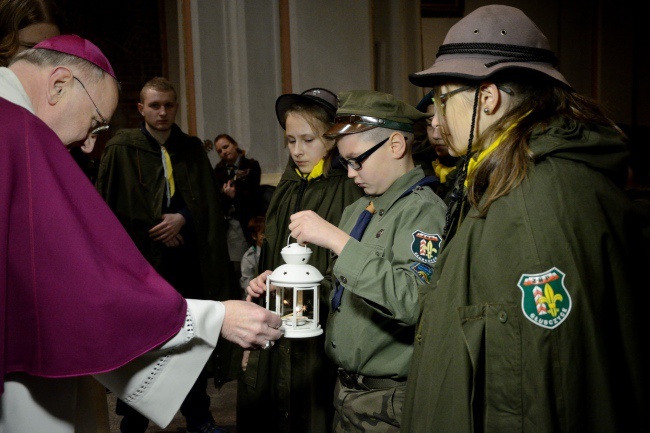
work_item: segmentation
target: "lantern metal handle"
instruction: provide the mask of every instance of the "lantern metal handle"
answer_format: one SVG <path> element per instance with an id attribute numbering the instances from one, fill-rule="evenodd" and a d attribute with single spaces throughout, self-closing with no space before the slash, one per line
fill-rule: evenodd
<path id="1" fill-rule="evenodd" d="M 290 234 L 288 237 L 287 244 L 288 247 L 291 243 L 290 241 L 292 237 L 291 236 Z M 298 244 L 298 245 L 303 246 L 306 251 L 307 249 L 307 244 L 302 245 Z"/>

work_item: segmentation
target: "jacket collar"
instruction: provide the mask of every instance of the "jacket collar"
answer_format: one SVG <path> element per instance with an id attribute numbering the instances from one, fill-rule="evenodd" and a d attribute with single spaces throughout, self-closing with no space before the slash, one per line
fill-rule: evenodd
<path id="1" fill-rule="evenodd" d="M 382 195 L 373 197 L 368 196 L 373 202 L 377 212 L 386 211 L 400 198 L 402 194 L 412 186 L 425 177 L 424 172 L 420 166 L 416 166 L 415 168 L 404 174 L 395 181 Z"/>
<path id="2" fill-rule="evenodd" d="M 140 125 L 140 129 L 143 134 L 152 145 L 154 149 L 159 149 L 160 146 L 164 146 L 170 153 L 172 153 L 177 150 L 180 145 L 182 145 L 182 142 L 185 135 L 177 125 L 173 124 L 171 128 L 171 132 L 168 138 L 165 143 L 161 144 L 153 137 L 147 129 L 144 121 L 142 121 Z"/>

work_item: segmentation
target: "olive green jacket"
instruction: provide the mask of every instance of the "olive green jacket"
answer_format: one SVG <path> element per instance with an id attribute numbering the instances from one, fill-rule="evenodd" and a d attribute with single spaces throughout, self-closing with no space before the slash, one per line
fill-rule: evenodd
<path id="1" fill-rule="evenodd" d="M 162 205 L 165 194 L 165 185 L 160 146 L 152 144 L 139 129 L 121 129 L 107 144 L 101 159 L 96 187 L 116 215 L 147 260 L 158 270 L 164 246 L 159 242 L 155 242 L 149 236 L 148 231 L 161 221 Z M 192 215 L 192 221 L 196 232 L 204 284 L 203 291 L 204 299 L 223 300 L 230 298 L 225 291 L 228 286 L 224 280 L 228 275 L 228 255 L 225 240 L 225 223 L 210 164 L 199 139 L 185 134 L 175 125 L 167 146 L 172 164 L 177 194 L 181 194 Z"/>
<path id="2" fill-rule="evenodd" d="M 523 183 L 493 203 L 484 219 L 477 217 L 476 209 L 470 210 L 452 241 L 444 247 L 431 285 L 421 286 L 422 310 L 408 383 L 402 432 L 410 433 L 441 432 L 454 433 L 629 432 L 648 423 L 641 415 L 648 407 L 647 377 L 648 357 L 641 355 L 641 342 L 647 341 L 648 324 L 641 312 L 648 286 L 647 270 L 650 260 L 644 251 L 640 225 L 649 223 L 638 219 L 618 184 L 624 178 L 626 149 L 619 135 L 611 128 L 589 128 L 568 120 L 557 120 L 550 128 L 536 131 L 529 142 L 535 158 Z"/>
<path id="3" fill-rule="evenodd" d="M 324 336 L 299 339 L 282 338 L 271 350 L 251 352 L 246 371 L 241 373 L 238 391 L 237 425 L 239 433 L 254 432 L 297 432 L 324 433 L 330 431 L 333 411 L 332 400 L 334 381 L 334 369 L 324 352 Z M 280 254 L 282 248 L 296 239 L 288 239 L 290 233 L 288 229 L 290 215 L 301 210 L 312 210 L 331 223 L 337 225 L 345 207 L 363 195 L 363 191 L 348 178 L 346 171 L 338 167 L 330 170 L 327 177 L 322 176 L 306 182 L 295 171 L 296 166 L 290 159 L 271 200 L 266 216 L 265 240 L 262 249 L 259 265 L 261 270 L 273 270 L 284 263 Z M 310 244 L 313 252 L 308 263 L 325 275 L 332 260 L 329 250 Z M 330 287 L 326 280 L 320 285 L 320 310 L 321 326 L 325 327 Z"/>
<path id="4" fill-rule="evenodd" d="M 413 349 L 414 327 L 418 317 L 418 285 L 427 283 L 435 266 L 445 220 L 446 204 L 427 186 L 420 186 L 403 196 L 407 190 L 425 177 L 422 169 L 417 167 L 398 178 L 382 196 L 366 196 L 345 209 L 339 227 L 347 233 L 351 232 L 359 216 L 372 199 L 376 211 L 359 242 L 351 237 L 334 263 L 333 274 L 345 287 L 339 309 L 331 312 L 327 323 L 325 351 L 335 364 L 349 372 L 375 377 L 406 378 Z"/>

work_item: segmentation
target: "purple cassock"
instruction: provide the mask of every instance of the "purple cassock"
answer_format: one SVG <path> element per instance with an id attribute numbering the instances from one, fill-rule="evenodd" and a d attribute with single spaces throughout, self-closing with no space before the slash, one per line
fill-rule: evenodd
<path id="1" fill-rule="evenodd" d="M 185 320 L 186 302 L 144 259 L 109 208 L 77 165 L 55 133 L 38 118 L 23 108 L 0 98 L 0 300 L 0 368 L 2 373 L 21 372 L 43 377 L 58 378 L 93 374 L 113 370 L 166 341 L 180 330 Z"/>

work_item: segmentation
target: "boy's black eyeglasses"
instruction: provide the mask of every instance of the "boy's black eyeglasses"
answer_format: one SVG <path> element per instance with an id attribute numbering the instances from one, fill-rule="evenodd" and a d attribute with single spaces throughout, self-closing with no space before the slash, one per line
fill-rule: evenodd
<path id="1" fill-rule="evenodd" d="M 82 87 L 90 99 L 95 108 L 97 113 L 101 120 L 101 125 L 95 128 L 90 131 L 90 135 L 96 135 L 100 133 L 109 129 L 108 121 L 106 119 L 101 113 L 98 108 L 93 99 L 90 95 L 83 83 L 76 76 L 72 76 Z"/>
<path id="2" fill-rule="evenodd" d="M 387 142 L 390 137 L 387 138 L 378 143 L 368 150 L 357 157 L 346 159 L 340 156 L 339 157 L 340 162 L 344 167 L 347 166 L 351 168 L 356 171 L 362 169 L 362 162 L 378 149 L 385 143 Z"/>

